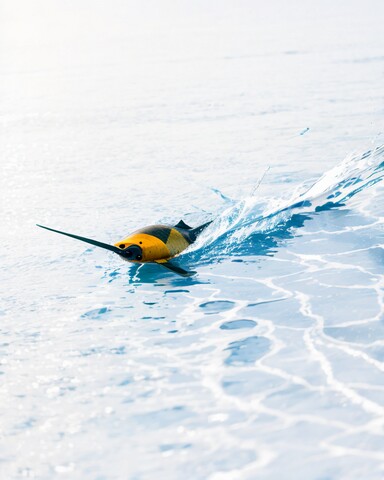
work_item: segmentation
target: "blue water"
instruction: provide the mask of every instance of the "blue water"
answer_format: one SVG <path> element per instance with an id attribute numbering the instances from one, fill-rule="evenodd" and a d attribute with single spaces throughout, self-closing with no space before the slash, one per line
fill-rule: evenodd
<path id="1" fill-rule="evenodd" d="M 48 0 L 1 2 L 0 29 L 1 166 L 0 187 L 1 230 L 0 381 L 1 428 L 0 478 L 120 480 L 172 479 L 247 480 L 259 479 L 332 480 L 382 479 L 384 475 L 384 268 L 384 143 L 383 132 L 384 68 L 383 3 L 377 0 L 333 2 L 326 0 L 315 7 L 304 0 L 220 2 L 125 1 L 52 3 Z M 197 241 L 174 261 L 198 274 L 185 279 L 155 265 L 130 265 L 111 253 L 34 227 L 38 223 L 111 243 L 142 226 L 158 223 L 175 224 L 181 219 L 193 226 L 213 220 Z"/>

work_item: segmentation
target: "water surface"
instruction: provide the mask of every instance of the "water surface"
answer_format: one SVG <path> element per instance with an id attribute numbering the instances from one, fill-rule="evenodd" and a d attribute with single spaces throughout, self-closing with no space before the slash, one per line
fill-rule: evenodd
<path id="1" fill-rule="evenodd" d="M 181 2 L 161 1 L 63 2 L 17 0 L 0 2 L 1 174 L 0 178 L 1 244 L 0 366 L 1 434 L 0 477 L 6 478 L 121 480 L 167 479 L 218 480 L 294 478 L 298 480 L 382 479 L 384 461 L 383 188 L 383 3 L 379 1 L 323 2 L 315 6 L 303 1 Z M 154 265 L 130 266 L 112 254 L 34 227 L 38 223 L 111 243 L 142 226 L 162 222 L 176 224 L 181 218 L 192 225 L 215 219 L 196 244 L 177 259 L 181 265 L 199 272 L 193 278 L 181 278 Z"/>

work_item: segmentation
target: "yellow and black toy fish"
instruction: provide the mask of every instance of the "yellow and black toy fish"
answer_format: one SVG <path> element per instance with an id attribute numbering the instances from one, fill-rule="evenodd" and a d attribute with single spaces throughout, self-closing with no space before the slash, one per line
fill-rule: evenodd
<path id="1" fill-rule="evenodd" d="M 71 237 L 82 241 L 114 252 L 120 255 L 125 260 L 136 263 L 156 263 L 182 276 L 189 276 L 197 272 L 188 271 L 169 262 L 169 260 L 178 255 L 197 239 L 198 235 L 212 222 L 208 222 L 195 228 L 190 227 L 181 220 L 176 226 L 158 225 L 153 225 L 137 230 L 127 237 L 112 245 L 107 244 L 91 239 L 64 232 L 40 225 L 36 226 Z"/>

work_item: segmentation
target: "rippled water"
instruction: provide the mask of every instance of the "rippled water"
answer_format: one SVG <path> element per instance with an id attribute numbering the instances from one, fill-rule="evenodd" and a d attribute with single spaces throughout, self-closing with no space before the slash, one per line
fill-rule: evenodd
<path id="1" fill-rule="evenodd" d="M 323 2 L 315 7 L 303 1 L 182 2 L 160 1 L 63 2 L 17 0 L 0 2 L 1 138 L 0 209 L 1 213 L 0 398 L 1 431 L 0 478 L 123 480 L 172 479 L 246 480 L 291 478 L 297 480 L 383 479 L 384 472 L 384 316 L 384 237 L 383 58 L 382 1 Z M 174 224 L 181 219 L 194 226 L 213 218 L 213 223 L 177 261 L 180 265 L 197 271 L 197 275 L 185 279 L 154 265 L 133 266 L 109 253 L 34 227 L 38 223 L 111 243 L 142 226 L 162 222 Z"/>

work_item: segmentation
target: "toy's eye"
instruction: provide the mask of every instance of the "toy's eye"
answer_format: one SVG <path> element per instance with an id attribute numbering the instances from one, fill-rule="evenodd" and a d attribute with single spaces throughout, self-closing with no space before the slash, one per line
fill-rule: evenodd
<path id="1" fill-rule="evenodd" d="M 139 243 L 140 244 L 142 244 L 141 240 Z"/>
<path id="2" fill-rule="evenodd" d="M 125 248 L 125 244 L 121 244 L 120 246 L 119 244 L 119 248 L 124 249 Z"/>
<path id="3" fill-rule="evenodd" d="M 136 259 L 139 260 L 143 259 L 142 258 L 142 256 L 141 255 L 137 255 Z"/>

